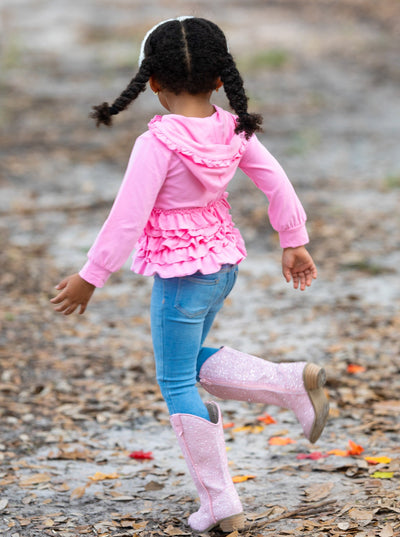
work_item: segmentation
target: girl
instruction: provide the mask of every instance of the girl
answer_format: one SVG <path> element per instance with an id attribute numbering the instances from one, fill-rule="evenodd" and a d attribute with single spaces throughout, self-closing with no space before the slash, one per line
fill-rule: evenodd
<path id="1" fill-rule="evenodd" d="M 98 124 L 111 125 L 111 117 L 123 111 L 146 88 L 147 82 L 169 115 L 154 117 L 134 146 L 123 182 L 110 213 L 88 255 L 88 261 L 79 273 L 65 278 L 57 287 L 60 291 L 52 301 L 56 311 L 69 315 L 78 308 L 83 314 L 96 286 L 102 287 L 111 273 L 121 268 L 135 246 L 132 271 L 154 277 L 151 307 L 151 321 L 157 379 L 171 415 L 171 423 L 200 496 L 201 508 L 188 518 L 192 530 L 203 532 L 217 525 L 226 532 L 244 527 L 243 509 L 228 471 L 220 410 L 215 402 L 204 404 L 195 385 L 197 379 L 209 393 L 219 397 L 273 404 L 294 410 L 308 439 L 314 443 L 322 432 L 328 414 L 328 404 L 322 388 L 325 381 L 325 371 L 312 363 L 275 364 L 230 348 L 206 348 L 203 344 L 215 317 L 235 283 L 239 263 L 247 256 L 243 241 L 231 218 L 226 189 L 237 168 L 241 168 L 268 197 L 270 222 L 280 235 L 283 275 L 296 288 L 305 289 L 317 275 L 315 264 L 304 246 L 308 241 L 305 225 L 306 216 L 290 182 L 279 165 L 253 134 L 260 129 L 262 117 L 248 112 L 243 82 L 228 48 L 224 34 L 215 24 L 202 18 L 181 17 L 161 22 L 148 33 L 142 43 L 138 73 L 111 106 L 106 103 L 95 107 L 92 116 Z M 235 116 L 210 103 L 211 93 L 223 86 Z"/>

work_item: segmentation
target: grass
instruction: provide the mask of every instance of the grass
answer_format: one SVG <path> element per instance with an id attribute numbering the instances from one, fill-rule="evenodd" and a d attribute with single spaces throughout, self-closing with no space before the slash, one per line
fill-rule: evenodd
<path id="1" fill-rule="evenodd" d="M 262 51 L 241 60 L 245 69 L 257 70 L 261 69 L 274 70 L 279 70 L 283 68 L 288 64 L 290 60 L 290 56 L 288 52 L 282 49 L 272 49 L 268 50 Z"/>
<path id="2" fill-rule="evenodd" d="M 400 188 L 400 174 L 389 174 L 384 180 L 384 187 L 388 189 L 393 189 Z"/>

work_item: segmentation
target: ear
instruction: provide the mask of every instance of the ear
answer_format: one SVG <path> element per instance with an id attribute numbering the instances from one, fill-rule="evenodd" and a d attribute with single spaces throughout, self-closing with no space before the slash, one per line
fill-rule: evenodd
<path id="1" fill-rule="evenodd" d="M 152 74 L 149 79 L 149 84 L 151 89 L 154 93 L 158 93 L 161 89 L 161 87 L 159 83 L 156 80 Z"/>
<path id="2" fill-rule="evenodd" d="M 217 91 L 223 86 L 223 82 L 222 82 L 220 77 L 218 77 L 217 81 L 216 79 L 215 90 Z"/>

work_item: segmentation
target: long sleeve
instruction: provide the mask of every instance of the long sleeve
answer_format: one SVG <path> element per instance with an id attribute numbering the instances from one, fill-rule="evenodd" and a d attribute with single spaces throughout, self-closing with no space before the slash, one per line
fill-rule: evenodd
<path id="1" fill-rule="evenodd" d="M 97 287 L 102 287 L 110 275 L 121 268 L 131 253 L 148 220 L 160 190 L 166 177 L 170 155 L 170 151 L 153 136 L 148 132 L 138 138 L 133 148 L 123 180 L 108 217 L 104 224 L 88 254 L 88 260 L 80 272 L 80 276 Z"/>
<path id="2" fill-rule="evenodd" d="M 272 226 L 279 234 L 281 248 L 302 246 L 310 241 L 305 227 L 306 215 L 293 187 L 279 163 L 260 142 L 255 135 L 252 136 L 238 166 L 269 199 L 268 215 Z"/>

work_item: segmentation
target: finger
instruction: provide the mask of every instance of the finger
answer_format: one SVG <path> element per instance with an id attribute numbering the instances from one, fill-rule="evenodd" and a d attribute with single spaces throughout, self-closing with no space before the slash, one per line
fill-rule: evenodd
<path id="1" fill-rule="evenodd" d="M 56 289 L 61 290 L 59 289 L 63 289 L 67 286 L 68 280 L 68 279 L 66 278 L 64 279 L 55 286 Z"/>
<path id="2" fill-rule="evenodd" d="M 299 274 L 300 284 L 300 290 L 303 291 L 305 290 L 306 286 L 306 276 L 304 272 L 302 272 Z"/>
<path id="3" fill-rule="evenodd" d="M 297 274 L 298 273 L 292 275 L 293 282 L 293 285 L 294 289 L 298 289 L 299 283 L 299 279 Z"/>
<path id="4" fill-rule="evenodd" d="M 64 314 L 65 315 L 71 315 L 75 310 L 77 306 L 78 305 L 74 304 L 70 306 L 63 312 Z"/>
<path id="5" fill-rule="evenodd" d="M 79 314 L 81 315 L 85 312 L 87 305 L 87 303 L 83 304 L 81 304 Z"/>
<path id="6" fill-rule="evenodd" d="M 311 286 L 312 281 L 313 277 L 311 272 L 307 271 L 306 276 L 306 284 L 307 286 Z"/>
<path id="7" fill-rule="evenodd" d="M 288 281 L 288 284 L 291 280 L 291 274 L 290 269 L 283 269 L 283 275 L 287 283 Z"/>
<path id="8" fill-rule="evenodd" d="M 64 301 L 66 297 L 66 295 L 65 291 L 60 293 L 50 300 L 50 302 L 54 304 L 58 304 Z"/>
<path id="9" fill-rule="evenodd" d="M 65 301 L 58 306 L 53 309 L 57 312 L 64 312 L 66 309 L 70 307 L 70 303 L 67 301 Z"/>

